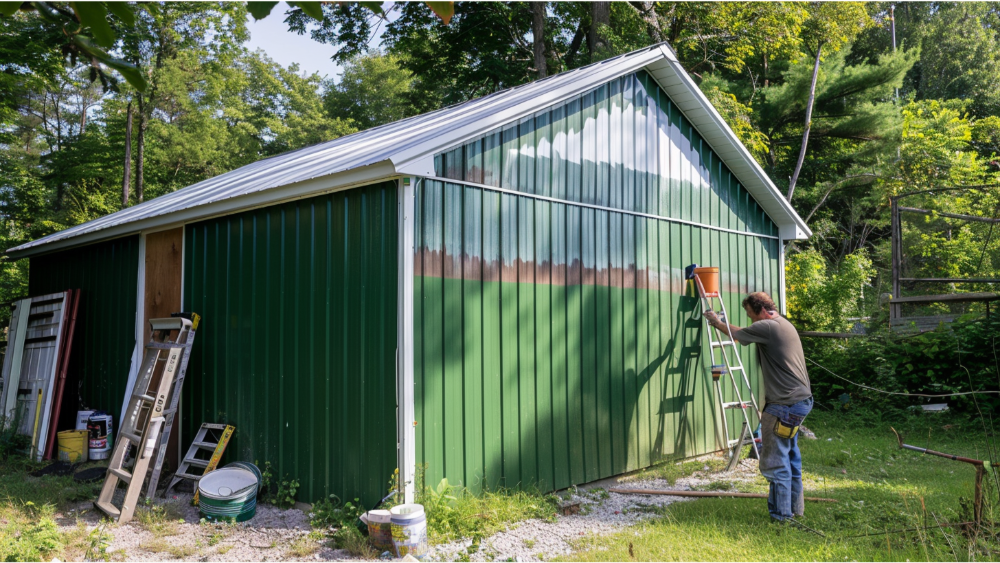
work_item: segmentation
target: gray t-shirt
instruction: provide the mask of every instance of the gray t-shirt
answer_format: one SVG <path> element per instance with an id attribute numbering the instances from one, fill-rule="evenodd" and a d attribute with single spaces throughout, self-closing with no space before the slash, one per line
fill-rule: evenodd
<path id="1" fill-rule="evenodd" d="M 734 333 L 734 338 L 744 345 L 756 342 L 759 362 L 762 369 L 766 402 L 783 405 L 791 405 L 811 397 L 811 389 L 800 338 L 794 326 L 781 316 L 771 319 L 760 320 Z"/>

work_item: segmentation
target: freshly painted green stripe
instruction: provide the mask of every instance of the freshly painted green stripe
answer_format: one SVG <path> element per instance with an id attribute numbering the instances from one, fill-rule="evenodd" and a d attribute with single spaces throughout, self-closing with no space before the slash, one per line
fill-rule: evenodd
<path id="1" fill-rule="evenodd" d="M 186 226 L 184 308 L 202 313 L 203 321 L 189 367 L 184 420 L 186 435 L 191 435 L 202 421 L 227 421 L 238 426 L 226 458 L 271 462 L 278 474 L 301 481 L 301 500 L 313 501 L 331 494 L 372 503 L 384 495 L 385 485 L 396 465 L 395 412 L 396 267 L 397 261 L 396 183 L 388 182 L 219 218 Z"/>
<path id="2" fill-rule="evenodd" d="M 79 406 L 108 411 L 117 419 L 125 393 L 135 340 L 139 237 L 132 236 L 70 250 L 29 258 L 29 295 L 36 296 L 73 289 L 81 290 L 75 333 L 62 412 L 72 421 Z M 78 406 L 77 391 L 78 387 L 82 404 Z"/>

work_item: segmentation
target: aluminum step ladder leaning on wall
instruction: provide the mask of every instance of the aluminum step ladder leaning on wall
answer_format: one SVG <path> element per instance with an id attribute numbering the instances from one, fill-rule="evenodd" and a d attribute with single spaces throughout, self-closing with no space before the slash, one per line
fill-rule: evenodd
<path id="1" fill-rule="evenodd" d="M 738 349 L 739 344 L 735 341 L 729 329 L 728 316 L 722 296 L 721 287 L 712 291 L 707 291 L 700 278 L 694 271 L 697 265 L 691 265 L 686 270 L 686 278 L 693 279 L 699 298 L 701 315 L 708 311 L 715 311 L 727 328 L 725 333 L 707 323 L 706 334 L 709 346 L 713 385 L 720 407 L 722 434 L 727 454 L 727 472 L 735 469 L 739 462 L 744 446 L 751 445 L 756 456 L 759 460 L 758 438 L 754 438 L 748 409 L 752 408 L 759 421 L 760 409 L 748 377 Z M 742 415 L 742 430 L 738 439 L 731 439 L 729 431 L 730 422 L 727 414 L 736 408 Z M 731 383 L 735 401 L 725 402 L 723 393 L 721 380 L 725 377 Z M 741 378 L 746 387 L 745 393 L 741 393 L 735 372 L 739 372 Z"/>
<path id="2" fill-rule="evenodd" d="M 123 423 L 119 430 L 103 488 L 95 506 L 117 522 L 126 523 L 132 518 L 147 474 L 152 469 L 146 496 L 152 498 L 156 489 L 172 426 L 176 413 L 196 330 L 200 319 L 198 314 L 176 314 L 170 318 L 153 319 L 149 321 L 152 334 L 151 341 L 147 344 Z M 120 507 L 115 504 L 119 484 L 127 485 Z M 171 332 L 177 333 L 170 341 Z"/>

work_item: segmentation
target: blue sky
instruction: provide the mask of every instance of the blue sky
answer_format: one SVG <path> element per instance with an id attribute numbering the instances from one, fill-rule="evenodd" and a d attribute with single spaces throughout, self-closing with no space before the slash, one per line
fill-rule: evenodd
<path id="1" fill-rule="evenodd" d="M 282 1 L 267 18 L 255 22 L 252 17 L 248 17 L 248 26 L 251 36 L 248 46 L 251 50 L 262 49 L 275 61 L 286 67 L 297 62 L 301 70 L 309 74 L 316 72 L 325 77 L 338 79 L 343 69 L 332 61 L 331 56 L 337 51 L 334 46 L 314 41 L 308 34 L 300 35 L 289 31 L 284 21 L 284 14 L 288 9 L 288 5 Z M 372 41 L 371 46 L 377 46 L 381 33 Z M 383 7 L 388 8 L 391 3 L 385 3 Z"/>

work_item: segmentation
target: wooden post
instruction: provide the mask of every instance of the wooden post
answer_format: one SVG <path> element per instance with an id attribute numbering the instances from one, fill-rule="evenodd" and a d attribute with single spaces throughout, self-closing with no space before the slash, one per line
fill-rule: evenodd
<path id="1" fill-rule="evenodd" d="M 976 472 L 974 498 L 974 519 L 977 531 L 981 525 L 982 517 L 983 493 L 982 482 L 985 470 L 984 465 L 978 465 L 976 468 Z"/>
<path id="2" fill-rule="evenodd" d="M 901 225 L 899 213 L 898 202 L 895 196 L 891 198 L 891 258 L 892 298 L 889 305 L 890 313 L 890 323 L 901 316 L 901 305 L 893 303 L 901 296 L 900 283 L 899 279 L 901 275 Z"/>

